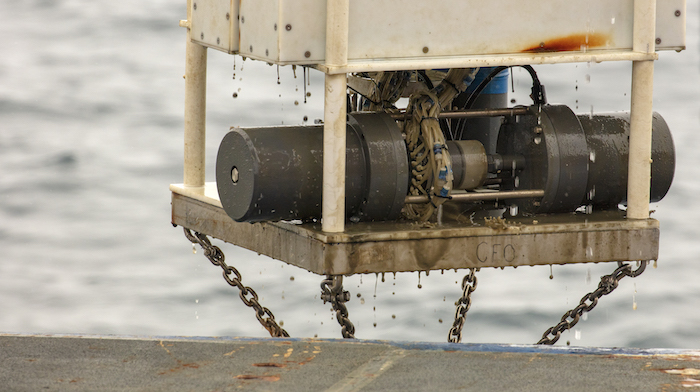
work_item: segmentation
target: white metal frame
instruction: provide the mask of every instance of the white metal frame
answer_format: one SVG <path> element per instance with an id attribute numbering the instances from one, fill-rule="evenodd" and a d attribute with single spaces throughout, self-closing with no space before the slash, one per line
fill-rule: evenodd
<path id="1" fill-rule="evenodd" d="M 515 56 L 482 56 L 354 62 L 347 64 L 349 0 L 327 0 L 326 51 L 325 63 L 316 67 L 325 73 L 324 141 L 322 225 L 323 232 L 344 232 L 345 208 L 345 166 L 346 96 L 347 74 L 352 72 L 506 65 L 599 61 L 632 61 L 631 122 L 630 139 L 627 219 L 649 219 L 649 194 L 651 167 L 651 136 L 653 81 L 654 62 L 657 58 L 655 51 L 656 0 L 634 0 L 634 13 L 633 49 L 628 52 L 577 52 L 520 54 Z M 181 26 L 188 27 L 185 84 L 185 132 L 184 187 L 205 199 L 205 125 L 207 52 L 205 47 L 193 42 L 191 38 L 191 19 L 192 0 L 188 0 L 188 21 L 181 21 Z"/>

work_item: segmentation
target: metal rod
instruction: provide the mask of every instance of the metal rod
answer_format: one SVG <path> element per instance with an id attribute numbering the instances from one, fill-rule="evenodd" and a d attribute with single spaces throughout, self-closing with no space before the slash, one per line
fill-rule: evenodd
<path id="1" fill-rule="evenodd" d="M 483 193 L 477 192 L 453 194 L 447 202 L 472 202 L 488 200 L 500 200 L 522 198 L 540 198 L 544 196 L 544 190 L 523 190 L 521 191 L 484 192 Z M 417 196 L 408 196 L 404 199 L 406 204 L 417 204 L 430 202 L 428 196 L 424 195 Z"/>
<path id="2" fill-rule="evenodd" d="M 497 117 L 502 116 L 525 115 L 529 114 L 529 108 L 525 107 L 516 107 L 512 108 L 484 109 L 474 109 L 458 111 L 445 111 L 438 114 L 438 118 L 443 119 L 474 118 L 481 117 Z M 391 117 L 396 120 L 402 120 L 406 118 L 406 112 L 402 112 L 400 113 L 390 113 Z"/>
<path id="3" fill-rule="evenodd" d="M 654 61 L 634 61 L 632 65 L 632 77 L 630 127 L 629 157 L 627 202 L 627 218 L 632 219 L 648 219 L 650 194 L 652 122 L 653 77 Z M 656 0 L 635 0 L 634 5 L 634 17 L 633 48 L 634 52 L 655 53 L 655 46 Z"/>
<path id="4" fill-rule="evenodd" d="M 324 108 L 323 161 L 322 220 L 322 230 L 328 232 L 344 232 L 345 209 L 346 120 L 346 101 L 347 77 L 346 73 L 325 76 Z M 344 66 L 347 62 L 349 10 L 349 0 L 327 0 L 325 61 L 326 65 Z"/>
<path id="5" fill-rule="evenodd" d="M 205 127 L 206 119 L 206 82 L 207 60 L 207 49 L 202 46 L 191 41 L 191 20 L 192 0 L 188 0 L 187 11 L 188 19 L 184 24 L 187 28 L 185 79 L 184 137 L 184 187 L 203 187 L 205 182 L 205 147 L 206 131 Z"/>

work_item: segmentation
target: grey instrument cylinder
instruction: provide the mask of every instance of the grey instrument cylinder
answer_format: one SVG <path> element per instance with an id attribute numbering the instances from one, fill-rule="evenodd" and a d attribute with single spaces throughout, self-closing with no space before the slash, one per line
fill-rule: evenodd
<path id="1" fill-rule="evenodd" d="M 227 134 L 221 142 L 217 156 L 216 173 L 218 191 L 223 208 L 232 219 L 242 222 L 321 219 L 323 160 L 323 126 L 285 126 L 285 127 L 237 128 Z M 407 193 L 409 177 L 406 147 L 399 128 L 388 115 L 381 113 L 356 113 L 348 115 L 346 162 L 346 217 L 352 220 L 390 220 L 398 218 Z"/>
<path id="2" fill-rule="evenodd" d="M 540 108 L 531 108 L 532 114 L 521 116 L 516 121 L 510 120 L 503 125 L 499 133 L 498 153 L 524 156 L 527 163 L 526 168 L 503 182 L 501 188 L 505 190 L 526 189 L 545 189 L 545 195 L 541 200 L 523 199 L 514 202 L 522 212 L 535 213 L 564 212 L 576 210 L 579 206 L 587 205 L 604 209 L 615 208 L 626 201 L 627 189 L 630 121 L 628 113 L 585 115 L 576 116 L 569 107 L 558 105 L 547 105 Z M 654 113 L 652 127 L 652 175 L 650 191 L 650 202 L 656 202 L 663 198 L 670 187 L 675 169 L 675 151 L 670 131 L 666 123 L 658 113 Z"/>

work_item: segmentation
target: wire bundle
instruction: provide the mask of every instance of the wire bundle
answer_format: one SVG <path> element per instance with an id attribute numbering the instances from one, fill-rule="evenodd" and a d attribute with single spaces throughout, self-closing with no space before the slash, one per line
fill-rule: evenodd
<path id="1" fill-rule="evenodd" d="M 454 98 L 466 89 L 474 79 L 478 68 L 466 68 L 464 69 L 451 69 L 441 83 L 429 91 L 418 91 L 411 96 L 407 110 L 409 116 L 404 125 L 404 129 L 409 155 L 409 161 L 411 173 L 411 182 L 409 186 L 409 195 L 425 195 L 429 196 L 429 202 L 425 204 L 407 205 L 404 209 L 404 213 L 407 218 L 422 221 L 428 220 L 442 203 L 451 196 L 453 178 L 450 155 L 446 148 L 444 136 L 437 117 L 444 107 L 448 107 Z"/>

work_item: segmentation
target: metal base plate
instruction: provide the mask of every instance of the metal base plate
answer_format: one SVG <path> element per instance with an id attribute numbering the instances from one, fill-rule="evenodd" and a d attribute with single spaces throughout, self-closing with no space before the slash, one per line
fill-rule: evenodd
<path id="1" fill-rule="evenodd" d="M 641 220 L 627 220 L 621 211 L 587 214 L 559 214 L 503 220 L 494 220 L 469 223 L 449 221 L 440 226 L 405 222 L 367 222 L 347 225 L 344 233 L 327 233 L 322 231 L 320 223 L 295 224 L 287 222 L 261 223 L 237 223 L 227 216 L 218 201 L 215 183 L 209 183 L 203 188 L 186 188 L 181 185 L 171 185 L 172 197 L 172 223 L 194 230 L 322 275 L 348 275 L 360 273 L 369 273 L 493 267 L 643 260 L 656 260 L 658 256 L 659 236 L 659 222 L 653 219 Z"/>

